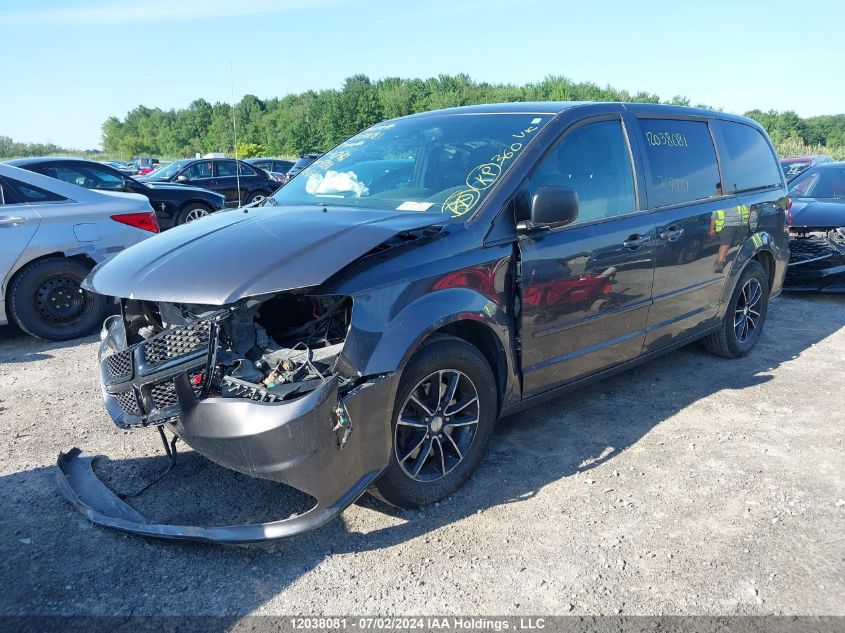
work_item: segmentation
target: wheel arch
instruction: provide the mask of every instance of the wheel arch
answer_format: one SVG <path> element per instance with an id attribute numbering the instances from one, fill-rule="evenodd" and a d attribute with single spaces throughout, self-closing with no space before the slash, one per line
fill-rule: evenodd
<path id="1" fill-rule="evenodd" d="M 24 261 L 22 259 L 18 261 L 13 269 L 6 279 L 3 297 L 8 302 L 10 298 L 9 293 L 15 278 L 26 268 L 30 265 L 43 260 L 50 259 L 66 259 L 76 261 L 92 269 L 96 266 L 97 262 L 89 255 L 85 253 L 78 253 L 72 255 L 59 251 L 43 254 Z"/>
<path id="2" fill-rule="evenodd" d="M 775 272 L 775 261 L 773 253 L 763 248 L 759 249 L 751 259 L 759 262 L 763 267 L 766 272 L 768 280 L 769 290 L 770 292 L 773 288 Z"/>
<path id="3" fill-rule="evenodd" d="M 182 211 L 189 206 L 193 205 L 197 205 L 205 207 L 210 211 L 208 212 L 213 212 L 214 208 L 210 202 L 200 199 L 192 198 L 182 202 L 177 208 L 177 213 Z"/>
<path id="4" fill-rule="evenodd" d="M 479 320 L 463 318 L 453 321 L 432 332 L 422 343 L 439 334 L 448 334 L 464 341 L 479 350 L 486 360 L 493 374 L 496 385 L 497 397 L 497 413 L 502 410 L 503 398 L 507 388 L 507 359 L 504 348 L 500 339 L 488 325 Z"/>
<path id="5" fill-rule="evenodd" d="M 463 340 L 476 347 L 486 359 L 495 378 L 500 409 L 518 392 L 519 384 L 512 347 L 511 320 L 510 310 L 506 310 L 478 291 L 466 288 L 454 288 L 430 293 L 406 305 L 386 323 L 379 318 L 371 319 L 384 313 L 381 296 L 353 297 L 353 320 L 339 364 L 350 375 L 374 375 L 401 371 L 424 343 L 436 334 L 447 334 Z"/>
<path id="6" fill-rule="evenodd" d="M 773 288 L 775 273 L 775 240 L 768 232 L 760 231 L 751 235 L 741 246 L 732 265 L 728 280 L 724 287 L 719 314 L 720 319 L 724 315 L 727 309 L 727 305 L 734 292 L 739 279 L 751 261 L 759 262 L 767 273 L 769 292 Z"/>

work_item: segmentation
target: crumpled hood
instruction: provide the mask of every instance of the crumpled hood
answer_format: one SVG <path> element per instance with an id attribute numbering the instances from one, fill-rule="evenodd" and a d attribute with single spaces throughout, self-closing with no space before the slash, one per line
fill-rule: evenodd
<path id="1" fill-rule="evenodd" d="M 802 228 L 822 230 L 845 226 L 845 200 L 828 202 L 819 200 L 807 199 L 793 199 L 791 228 Z"/>
<path id="2" fill-rule="evenodd" d="M 226 211 L 174 228 L 122 251 L 95 269 L 83 284 L 84 288 L 101 294 L 135 299 L 196 304 L 225 305 L 246 297 L 319 285 L 347 265 L 398 233 L 443 222 L 447 218 L 437 213 L 417 213 L 336 207 L 298 206 L 294 207 L 264 207 Z"/>

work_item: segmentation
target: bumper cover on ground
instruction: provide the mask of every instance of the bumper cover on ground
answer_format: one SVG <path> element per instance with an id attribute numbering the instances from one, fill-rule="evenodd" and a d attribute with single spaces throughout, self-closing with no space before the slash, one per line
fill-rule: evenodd
<path id="1" fill-rule="evenodd" d="M 180 420 L 166 425 L 201 454 L 219 464 L 245 474 L 285 483 L 313 497 L 317 502 L 311 509 L 297 516 L 266 523 L 224 526 L 167 525 L 151 522 L 119 498 L 99 480 L 93 470 L 94 457 L 82 454 L 78 448 L 59 455 L 57 478 L 62 494 L 93 523 L 147 536 L 228 543 L 246 543 L 286 537 L 316 528 L 335 517 L 356 500 L 387 466 L 390 448 L 389 423 L 384 404 L 393 402 L 394 381 L 391 377 L 362 384 L 339 401 L 337 377 L 333 378 L 303 397 L 288 403 L 263 403 L 244 400 L 216 398 L 197 400 L 185 375 L 175 381 L 181 409 Z M 339 441 L 341 433 L 333 430 L 333 411 L 340 401 L 346 409 L 355 429 L 341 448 Z"/>
<path id="2" fill-rule="evenodd" d="M 224 526 L 209 526 L 173 525 L 152 523 L 118 497 L 98 479 L 92 467 L 97 457 L 83 454 L 77 447 L 66 453 L 60 453 L 57 464 L 58 468 L 57 478 L 60 489 L 65 498 L 93 523 L 136 534 L 161 538 L 226 543 L 248 543 L 287 537 L 319 527 L 339 514 L 358 497 L 362 494 L 378 473 L 372 473 L 360 481 L 333 505 L 323 507 L 319 504 L 303 514 L 290 518 L 264 523 Z"/>

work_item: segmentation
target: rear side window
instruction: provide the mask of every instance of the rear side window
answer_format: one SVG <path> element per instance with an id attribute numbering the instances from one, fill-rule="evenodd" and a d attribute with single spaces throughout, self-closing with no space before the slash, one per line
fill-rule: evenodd
<path id="1" fill-rule="evenodd" d="M 87 188 L 93 188 L 93 180 L 87 175 L 77 168 L 64 166 L 58 166 L 54 167 L 49 167 L 44 170 L 45 175 L 61 180 L 64 182 Z"/>
<path id="2" fill-rule="evenodd" d="M 241 176 L 254 176 L 258 175 L 256 171 L 251 167 L 247 163 L 239 163 L 240 173 Z"/>
<path id="3" fill-rule="evenodd" d="M 653 208 L 687 203 L 715 196 L 720 179 L 715 150 L 708 126 L 706 122 L 659 119 L 640 119 L 639 124 L 642 137 L 641 142 L 645 152 L 649 168 L 648 186 L 649 206 Z"/>
<path id="4" fill-rule="evenodd" d="M 228 176 L 237 176 L 238 164 L 231 160 L 222 160 L 217 162 L 217 175 L 222 178 Z M 241 176 L 254 175 L 255 173 L 251 167 L 247 167 L 245 163 L 240 163 Z"/>
<path id="5" fill-rule="evenodd" d="M 725 193 L 733 193 L 781 185 L 781 175 L 777 160 L 763 136 L 757 129 L 740 123 L 725 121 L 719 122 L 725 148 L 724 165 L 725 181 L 723 185 Z"/>

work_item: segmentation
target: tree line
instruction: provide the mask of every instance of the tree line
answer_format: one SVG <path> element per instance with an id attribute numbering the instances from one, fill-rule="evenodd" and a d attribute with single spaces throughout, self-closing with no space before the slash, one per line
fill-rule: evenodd
<path id="1" fill-rule="evenodd" d="M 444 75 L 427 79 L 386 78 L 374 81 L 362 74 L 345 79 L 342 89 L 312 91 L 263 100 L 247 94 L 234 106 L 234 118 L 231 104 L 196 99 L 187 108 L 166 110 L 138 106 L 123 118 L 111 117 L 102 125 L 104 155 L 127 159 L 135 156 L 148 155 L 164 158 L 177 158 L 212 152 L 234 153 L 236 128 L 238 154 L 244 157 L 262 155 L 294 156 L 311 151 L 327 150 L 358 131 L 382 120 L 433 109 L 492 102 L 585 100 L 660 103 L 660 96 L 645 92 L 631 93 L 608 86 L 602 87 L 590 82 L 574 82 L 565 77 L 553 76 L 536 83 L 517 85 L 477 82 L 464 74 L 454 76 Z M 745 114 L 761 122 L 782 153 L 828 153 L 845 160 L 845 115 L 827 115 L 803 119 L 792 111 L 782 112 L 754 110 Z M 0 137 L 0 157 L 55 154 L 68 151 L 53 145 L 15 143 L 5 137 Z M 676 96 L 665 103 L 690 106 L 688 98 Z"/>

